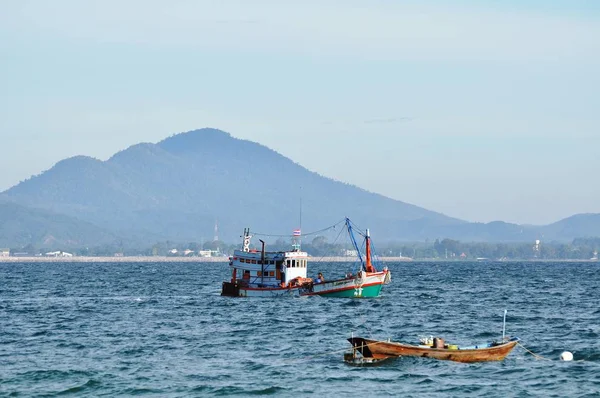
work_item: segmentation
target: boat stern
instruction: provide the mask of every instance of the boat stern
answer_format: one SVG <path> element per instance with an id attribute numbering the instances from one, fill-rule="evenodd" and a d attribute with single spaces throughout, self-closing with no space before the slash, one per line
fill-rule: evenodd
<path id="1" fill-rule="evenodd" d="M 221 296 L 238 297 L 240 296 L 240 288 L 237 282 L 223 282 L 222 287 Z"/>

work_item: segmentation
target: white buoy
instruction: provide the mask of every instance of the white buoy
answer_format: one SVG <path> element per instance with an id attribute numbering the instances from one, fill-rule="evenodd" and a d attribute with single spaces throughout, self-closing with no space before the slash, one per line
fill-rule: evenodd
<path id="1" fill-rule="evenodd" d="M 560 358 L 563 361 L 572 361 L 573 359 L 573 355 L 571 352 L 567 351 L 561 353 Z"/>

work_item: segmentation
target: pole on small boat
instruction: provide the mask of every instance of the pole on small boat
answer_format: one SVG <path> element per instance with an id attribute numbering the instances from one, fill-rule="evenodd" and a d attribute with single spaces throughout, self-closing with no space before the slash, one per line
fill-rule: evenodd
<path id="1" fill-rule="evenodd" d="M 504 343 L 505 339 L 505 333 L 506 319 L 507 311 L 505 308 L 504 312 L 503 321 L 503 325 L 502 340 Z"/>
<path id="2" fill-rule="evenodd" d="M 264 273 L 265 247 L 265 242 L 261 239 L 258 240 L 262 243 L 261 254 L 261 284 L 264 284 Z"/>

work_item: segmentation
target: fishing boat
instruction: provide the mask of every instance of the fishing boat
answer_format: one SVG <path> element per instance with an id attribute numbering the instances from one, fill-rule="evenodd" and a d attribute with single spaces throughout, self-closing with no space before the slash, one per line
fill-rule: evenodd
<path id="1" fill-rule="evenodd" d="M 501 361 L 508 355 L 517 344 L 519 339 L 515 337 L 504 341 L 487 343 L 487 344 L 464 347 L 444 343 L 443 339 L 435 338 L 432 345 L 427 344 L 413 345 L 389 341 L 374 340 L 357 337 L 347 339 L 352 345 L 352 354 L 344 356 L 347 361 L 351 359 L 356 362 L 357 353 L 370 362 L 377 361 L 393 357 L 407 356 L 432 358 L 440 360 L 448 360 L 467 363 L 491 361 Z"/>
<path id="2" fill-rule="evenodd" d="M 308 277 L 309 255 L 300 249 L 301 230 L 294 231 L 292 249 L 288 251 L 280 251 L 270 252 L 265 250 L 265 242 L 261 240 L 261 250 L 251 249 L 250 241 L 252 236 L 248 227 L 244 231 L 242 249 L 235 250 L 228 263 L 231 270 L 231 280 L 223 282 L 221 295 L 235 297 L 267 297 L 312 296 L 356 298 L 369 298 L 379 296 L 383 285 L 389 283 L 391 279 L 391 272 L 384 266 L 380 272 L 376 269 L 373 260 L 370 234 L 368 228 L 365 234 L 358 232 L 365 240 L 365 250 L 363 255 L 354 236 L 354 229 L 350 220 L 346 217 L 345 224 L 360 261 L 361 268 L 355 275 L 349 274 L 337 279 L 325 280 L 320 276 L 315 279 Z"/>

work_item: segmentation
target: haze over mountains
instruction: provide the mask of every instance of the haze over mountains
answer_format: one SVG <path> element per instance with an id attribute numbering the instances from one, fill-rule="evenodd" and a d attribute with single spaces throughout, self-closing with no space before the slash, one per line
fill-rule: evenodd
<path id="1" fill-rule="evenodd" d="M 419 241 L 448 238 L 466 241 L 492 241 L 571 240 L 576 237 L 600 236 L 600 214 L 577 215 L 547 226 L 523 226 L 501 222 L 471 223 L 392 199 L 322 176 L 259 144 L 234 138 L 222 131 L 214 129 L 201 129 L 172 136 L 156 144 L 141 143 L 122 151 L 105 161 L 79 156 L 60 161 L 51 169 L 20 183 L 0 194 L 0 246 L 55 243 L 70 245 L 91 245 L 117 241 L 148 244 L 161 240 L 204 242 L 214 237 L 214 225 L 218 220 L 220 240 L 236 242 L 245 226 L 255 231 L 274 234 L 289 234 L 298 227 L 301 207 L 303 232 L 313 231 L 332 225 L 347 216 L 361 226 L 369 227 L 380 241 Z M 333 157 L 342 155 L 331 152 Z"/>

